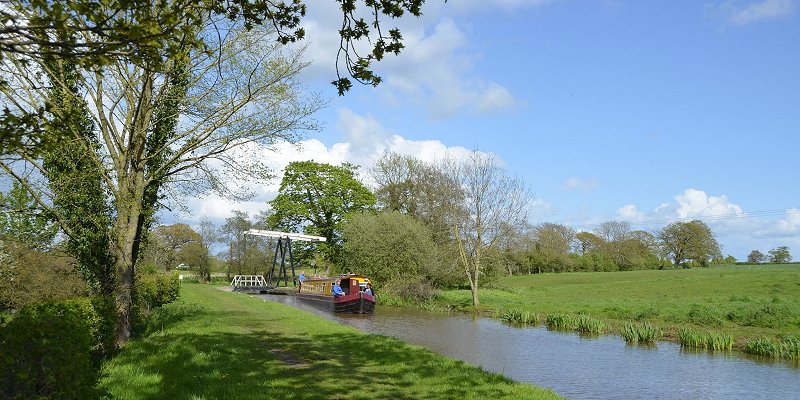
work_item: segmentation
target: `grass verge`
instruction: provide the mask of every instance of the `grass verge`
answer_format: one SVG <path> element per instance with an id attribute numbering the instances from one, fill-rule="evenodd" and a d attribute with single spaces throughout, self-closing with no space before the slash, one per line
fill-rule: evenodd
<path id="1" fill-rule="evenodd" d="M 392 338 L 368 334 L 277 303 L 267 302 L 241 294 L 227 293 L 205 285 L 188 284 L 183 286 L 181 301 L 164 307 L 153 319 L 144 338 L 130 342 L 118 355 L 104 366 L 101 386 L 115 399 L 322 399 L 538 399 L 560 398 L 551 391 L 514 381 Z"/>

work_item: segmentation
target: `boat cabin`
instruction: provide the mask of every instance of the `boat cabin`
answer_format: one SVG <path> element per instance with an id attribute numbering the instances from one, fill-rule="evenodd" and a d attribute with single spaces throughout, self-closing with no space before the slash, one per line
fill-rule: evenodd
<path id="1" fill-rule="evenodd" d="M 304 281 L 300 289 L 300 293 L 324 295 L 332 295 L 332 289 L 336 281 L 339 280 L 341 288 L 346 295 L 364 290 L 369 282 L 369 278 L 361 275 L 349 274 L 344 274 L 337 278 L 309 278 Z"/>

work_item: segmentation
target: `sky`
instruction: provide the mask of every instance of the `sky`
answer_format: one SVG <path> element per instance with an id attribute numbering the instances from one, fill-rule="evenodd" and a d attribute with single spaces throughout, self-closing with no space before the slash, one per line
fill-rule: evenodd
<path id="1" fill-rule="evenodd" d="M 300 77 L 309 91 L 317 91 L 330 102 L 313 117 L 323 128 L 308 134 L 299 146 L 283 143 L 263 152 L 279 178 L 287 162 L 311 159 L 334 164 L 350 161 L 367 169 L 383 151 L 394 151 L 431 161 L 471 150 L 493 153 L 512 174 L 524 179 L 534 193 L 530 208 L 530 223 L 554 222 L 589 231 L 605 221 L 629 221 L 633 229 L 656 230 L 674 221 L 704 220 L 716 234 L 724 253 L 743 261 L 752 250 L 766 251 L 788 245 L 796 260 L 800 254 L 800 0 L 683 1 L 655 2 L 615 0 L 428 0 L 419 19 L 408 17 L 384 23 L 400 27 L 406 48 L 399 56 L 388 56 L 375 69 L 385 80 L 379 87 L 357 86 L 340 98 L 329 83 L 335 78 L 336 32 L 341 23 L 335 1 L 308 1 L 306 57 L 310 64 Z M 187 212 L 170 214 L 165 219 L 195 224 L 204 215 L 219 224 L 235 210 L 257 213 L 277 194 L 279 179 L 251 187 L 256 195 L 248 202 L 235 202 L 210 195 L 185 200 Z"/>

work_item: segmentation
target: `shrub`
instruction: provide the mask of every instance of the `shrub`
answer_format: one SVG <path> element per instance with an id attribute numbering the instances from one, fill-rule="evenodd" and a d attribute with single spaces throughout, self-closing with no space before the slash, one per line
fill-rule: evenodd
<path id="1" fill-rule="evenodd" d="M 0 397 L 8 399 L 87 399 L 99 397 L 96 387 L 100 364 L 93 356 L 101 345 L 95 341 L 103 334 L 99 323 L 101 319 L 89 299 L 77 299 L 42 303 L 25 307 L 4 327 L 0 329 Z"/>
<path id="2" fill-rule="evenodd" d="M 145 273 L 137 274 L 136 291 L 138 305 L 146 312 L 174 301 L 178 299 L 180 291 L 180 282 L 176 274 L 163 274 L 155 272 L 156 273 Z"/>
<path id="3" fill-rule="evenodd" d="M 382 289 L 391 294 L 416 303 L 423 303 L 428 302 L 436 296 L 436 290 L 429 281 L 416 277 L 418 278 L 400 279 L 391 281 L 385 284 Z"/>

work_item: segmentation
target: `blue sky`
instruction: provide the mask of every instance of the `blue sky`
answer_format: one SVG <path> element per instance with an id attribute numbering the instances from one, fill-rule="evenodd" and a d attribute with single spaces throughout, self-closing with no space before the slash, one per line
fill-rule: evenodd
<path id="1" fill-rule="evenodd" d="M 524 178 L 534 192 L 531 223 L 556 222 L 587 230 L 604 221 L 627 220 L 636 228 L 652 231 L 680 218 L 705 220 L 717 234 L 724 252 L 742 260 L 753 248 L 764 252 L 784 244 L 800 260 L 800 160 L 800 0 L 699 1 L 645 2 L 641 1 L 513 0 L 453 0 L 426 4 L 423 18 L 397 20 L 406 40 L 406 52 L 383 61 L 377 68 L 386 81 L 377 88 L 359 86 L 343 97 L 337 97 L 331 85 L 337 43 L 331 35 L 339 23 L 333 1 L 309 1 L 307 56 L 312 63 L 302 77 L 310 89 L 331 97 L 330 105 L 315 116 L 325 128 L 308 136 L 301 150 L 284 145 L 279 153 L 270 153 L 277 171 L 290 161 L 309 158 L 332 163 L 351 161 L 367 167 L 385 149 L 433 159 L 445 152 L 472 149 L 494 153 L 512 173 Z M 218 221 L 234 209 L 252 212 L 265 209 L 278 184 L 262 185 L 252 202 L 234 203 L 211 197 L 190 200 L 189 223 L 204 214 Z"/>

